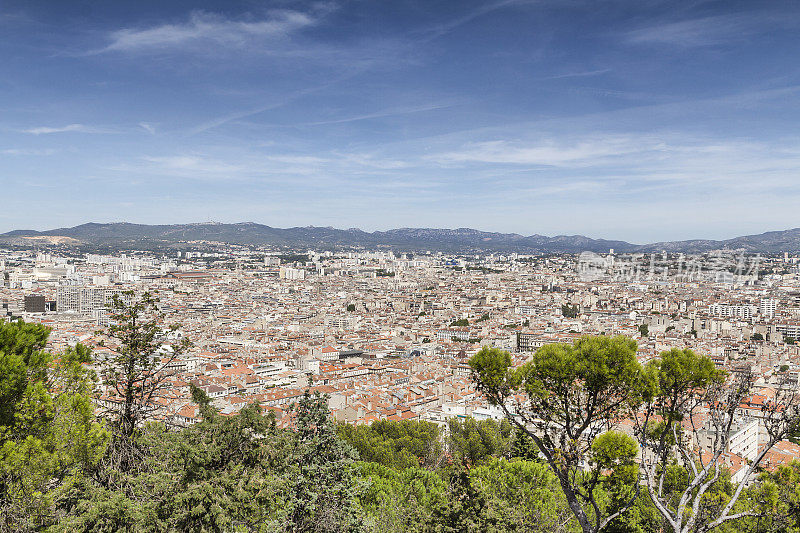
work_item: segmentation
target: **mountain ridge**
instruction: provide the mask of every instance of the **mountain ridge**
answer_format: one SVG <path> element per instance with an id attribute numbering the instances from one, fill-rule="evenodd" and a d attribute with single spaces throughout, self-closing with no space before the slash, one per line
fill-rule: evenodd
<path id="1" fill-rule="evenodd" d="M 769 253 L 800 250 L 800 228 L 772 231 L 723 240 L 697 239 L 636 244 L 620 240 L 596 239 L 582 235 L 563 235 L 547 236 L 536 233 L 527 236 L 516 233 L 489 232 L 470 228 L 414 228 L 408 227 L 369 232 L 356 228 L 343 229 L 314 226 L 279 228 L 253 222 L 226 223 L 212 222 L 152 225 L 123 222 L 89 222 L 76 226 L 42 231 L 32 230 L 14 230 L 0 235 L 0 243 L 15 244 L 28 244 L 39 239 L 64 237 L 86 245 L 99 245 L 122 248 L 135 248 L 135 244 L 154 243 L 171 246 L 192 241 L 210 241 L 244 245 L 263 246 L 335 248 L 358 247 L 386 247 L 410 250 L 459 251 L 485 251 L 535 253 L 578 253 L 583 251 L 606 252 L 612 248 L 619 252 L 704 252 L 717 249 L 725 249 Z"/>

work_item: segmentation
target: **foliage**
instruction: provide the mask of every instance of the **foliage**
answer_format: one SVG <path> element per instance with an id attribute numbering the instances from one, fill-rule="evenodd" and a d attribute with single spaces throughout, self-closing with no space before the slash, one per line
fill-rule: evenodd
<path id="1" fill-rule="evenodd" d="M 310 261 L 310 256 L 306 254 L 282 254 L 277 256 L 283 264 L 287 264 L 298 263 L 304 264 Z"/>
<path id="2" fill-rule="evenodd" d="M 258 404 L 250 405 L 234 416 L 222 416 L 207 404 L 202 405 L 203 421 L 193 426 L 172 430 L 159 423 L 149 423 L 135 435 L 146 463 L 135 470 L 120 474 L 125 487 L 109 488 L 89 478 L 73 486 L 63 506 L 65 514 L 54 531 L 263 531 L 318 532 L 353 531 L 361 528 L 361 511 L 357 499 L 363 488 L 357 479 L 352 448 L 337 438 L 324 397 L 306 392 L 294 410 L 296 430 L 279 429 L 271 412 L 264 417 Z M 195 394 L 196 399 L 203 400 L 202 394 Z"/>
<path id="3" fill-rule="evenodd" d="M 361 462 L 357 464 L 359 474 L 366 484 L 366 488 L 359 498 L 359 502 L 366 516 L 365 523 L 365 530 L 383 533 L 404 533 L 408 531 L 420 531 L 434 523 L 433 513 L 435 509 L 444 505 L 447 498 L 447 484 L 439 473 L 414 466 L 406 468 L 394 468 L 371 462 Z"/>
<path id="4" fill-rule="evenodd" d="M 647 324 L 640 324 L 642 325 L 638 326 L 638 330 L 641 336 L 645 337 L 649 336 L 649 328 Z"/>
<path id="5" fill-rule="evenodd" d="M 558 479 L 570 507 L 584 531 L 597 532 L 632 504 L 634 498 L 614 507 L 605 506 L 594 491 L 604 483 L 601 462 L 596 462 L 588 475 L 583 475 L 583 459 L 589 455 L 595 439 L 621 417 L 646 394 L 649 383 L 643 379 L 642 369 L 635 357 L 636 343 L 625 337 L 593 337 L 583 336 L 572 344 L 552 344 L 543 346 L 534 353 L 530 361 L 516 369 L 511 369 L 511 355 L 506 351 L 485 347 L 469 361 L 478 388 L 492 404 L 500 407 L 519 430 L 530 436 Z"/>
<path id="6" fill-rule="evenodd" d="M 293 408 L 287 427 L 279 427 L 273 414 L 252 403 L 233 416 L 218 413 L 203 390 L 190 385 L 191 400 L 200 407 L 201 421 L 188 427 L 171 427 L 157 421 L 141 421 L 130 436 L 138 454 L 136 468 L 122 469 L 120 463 L 103 463 L 111 434 L 94 418 L 91 397 L 95 385 L 89 350 L 79 345 L 56 357 L 44 351 L 49 331 L 42 326 L 20 322 L 0 325 L 0 531 L 103 532 L 121 531 L 278 532 L 572 532 L 580 531 L 634 533 L 673 531 L 800 531 L 800 463 L 783 466 L 746 488 L 732 484 L 730 473 L 716 462 L 707 470 L 681 448 L 691 429 L 692 408 L 712 402 L 712 419 L 727 432 L 725 415 L 748 392 L 749 374 L 728 376 L 707 359 L 689 350 L 669 350 L 643 368 L 635 361 L 635 342 L 625 338 L 583 337 L 574 343 L 541 347 L 526 364 L 512 369 L 510 353 L 485 347 L 469 361 L 481 391 L 505 412 L 504 420 L 451 419 L 446 433 L 433 423 L 413 421 L 378 421 L 369 426 L 334 425 L 324 396 L 307 391 Z M 769 446 L 795 428 L 791 400 L 780 409 L 768 404 L 763 413 Z M 612 427 L 635 409 L 645 418 L 636 417 L 638 442 Z M 638 490 L 641 473 L 647 482 Z"/>
<path id="7" fill-rule="evenodd" d="M 574 305 L 567 303 L 561 305 L 561 311 L 562 315 L 566 318 L 576 318 L 579 313 L 579 307 L 576 305 Z"/>
<path id="8" fill-rule="evenodd" d="M 24 531 L 45 526 L 56 520 L 56 504 L 60 491 L 78 481 L 84 471 L 94 467 L 102 454 L 109 435 L 94 418 L 90 396 L 95 376 L 84 366 L 91 360 L 89 350 L 79 344 L 55 358 L 43 350 L 50 330 L 42 325 L 19 322 L 0 324 L 0 531 Z"/>
<path id="9" fill-rule="evenodd" d="M 737 413 L 743 399 L 750 393 L 753 377 L 749 371 L 742 371 L 730 376 L 716 367 L 711 360 L 688 349 L 681 350 L 675 348 L 661 353 L 659 357 L 649 363 L 645 371 L 648 380 L 653 382 L 654 388 L 645 400 L 641 415 L 634 418 L 637 436 L 643 449 L 642 469 L 650 499 L 663 518 L 666 528 L 679 533 L 710 530 L 752 515 L 754 511 L 741 509 L 747 499 L 743 484 L 734 487 L 723 463 L 723 453 L 727 452 Z M 759 424 L 763 428 L 766 438 L 755 459 L 744 466 L 744 477 L 748 478 L 775 443 L 788 437 L 800 418 L 796 392 L 791 388 L 780 386 L 775 399 L 765 402 L 761 410 Z M 707 434 L 710 441 L 706 455 L 700 463 L 691 443 L 698 441 L 700 434 Z M 705 421 L 698 426 L 696 415 L 702 411 Z"/>
<path id="10" fill-rule="evenodd" d="M 143 423 L 157 414 L 157 401 L 165 392 L 168 385 L 167 378 L 173 373 L 168 370 L 169 366 L 188 346 L 188 341 L 170 342 L 167 337 L 168 333 L 176 331 L 178 326 L 173 324 L 165 331 L 161 326 L 163 315 L 158 308 L 158 300 L 147 291 L 137 299 L 131 290 L 120 295 L 115 293 L 110 307 L 112 323 L 108 330 L 108 336 L 119 342 L 119 348 L 109 360 L 105 361 L 102 374 L 103 381 L 114 391 L 116 404 L 106 414 L 112 420 L 113 438 L 105 462 L 110 483 L 116 471 L 126 472 L 142 461 L 135 443 L 135 434 Z"/>
<path id="11" fill-rule="evenodd" d="M 293 471 L 289 473 L 291 482 L 288 511 L 290 525 L 289 530 L 295 532 L 324 532 L 351 531 L 359 527 L 361 518 L 355 498 L 359 489 L 354 479 L 354 462 L 358 455 L 351 446 L 337 437 L 335 427 L 328 410 L 327 398 L 317 393 L 312 394 L 307 390 L 295 408 L 296 417 L 295 458 Z"/>
<path id="12" fill-rule="evenodd" d="M 756 517 L 748 520 L 752 529 L 765 532 L 774 532 L 783 531 L 795 533 L 800 531 L 800 462 L 794 460 L 789 464 L 780 466 L 773 472 L 766 472 L 761 475 L 760 483 L 751 488 L 748 495 L 750 506 L 758 511 Z"/>
<path id="13" fill-rule="evenodd" d="M 469 322 L 468 319 L 463 318 L 454 321 L 449 325 L 452 327 L 465 327 L 469 326 Z"/>
<path id="14" fill-rule="evenodd" d="M 454 462 L 475 465 L 490 457 L 502 457 L 506 458 L 510 455 L 513 432 L 511 424 L 505 418 L 500 422 L 490 419 L 478 421 L 471 417 L 462 418 L 452 417 L 448 421 L 447 447 Z"/>
<path id="15" fill-rule="evenodd" d="M 433 468 L 440 462 L 442 451 L 439 427 L 435 424 L 430 422 L 406 420 L 398 421 L 380 420 L 368 425 L 358 425 L 340 424 L 337 428 L 337 435 L 357 450 L 362 460 L 400 469 L 418 466 Z"/>
<path id="16" fill-rule="evenodd" d="M 488 500 L 485 493 L 479 491 L 469 473 L 469 468 L 464 465 L 449 469 L 445 474 L 448 480 L 447 499 L 434 509 L 432 521 L 424 530 L 440 533 L 480 533 L 497 530 L 497 518 L 488 512 Z"/>
<path id="17" fill-rule="evenodd" d="M 558 481 L 547 466 L 539 461 L 515 460 L 505 460 L 493 457 L 488 459 L 481 465 L 470 470 L 470 477 L 473 484 L 486 500 L 486 512 L 493 520 L 496 531 L 545 532 L 558 532 L 575 531 L 577 527 L 558 485 Z"/>

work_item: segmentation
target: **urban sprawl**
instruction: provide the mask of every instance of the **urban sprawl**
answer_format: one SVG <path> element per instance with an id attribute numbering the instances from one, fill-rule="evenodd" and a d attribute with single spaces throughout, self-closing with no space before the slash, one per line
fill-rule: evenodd
<path id="1" fill-rule="evenodd" d="M 204 390 L 221 414 L 233 414 L 255 401 L 282 425 L 291 424 L 290 407 L 309 388 L 328 395 L 331 414 L 338 421 L 365 425 L 377 420 L 424 420 L 442 424 L 450 417 L 502 418 L 504 413 L 489 404 L 476 389 L 467 360 L 486 345 L 511 352 L 514 366 L 524 363 L 537 348 L 550 343 L 571 343 L 583 335 L 627 335 L 638 342 L 638 358 L 643 364 L 665 350 L 691 348 L 731 373 L 751 371 L 755 386 L 739 407 L 723 460 L 738 483 L 767 438 L 758 415 L 781 388 L 800 388 L 800 296 L 800 259 L 793 255 L 758 256 L 721 252 L 694 256 L 671 253 L 633 256 L 613 253 L 568 255 L 402 253 L 387 251 L 277 251 L 204 243 L 197 251 L 174 252 L 167 256 L 144 252 L 75 255 L 65 248 L 42 251 L 0 250 L 2 318 L 42 323 L 52 329 L 49 349 L 57 352 L 79 343 L 91 348 L 96 371 L 119 349 L 104 331 L 113 319 L 108 307 L 115 295 L 150 293 L 156 297 L 166 325 L 176 325 L 170 340 L 188 339 L 191 348 L 175 357 L 165 342 L 162 354 L 169 387 L 149 408 L 165 423 L 181 426 L 196 424 L 202 418 L 190 395 L 190 383 Z M 800 456 L 800 446 L 784 440 L 775 445 L 761 464 L 770 471 Z M 113 387 L 100 381 L 97 394 L 98 410 L 115 406 Z"/>

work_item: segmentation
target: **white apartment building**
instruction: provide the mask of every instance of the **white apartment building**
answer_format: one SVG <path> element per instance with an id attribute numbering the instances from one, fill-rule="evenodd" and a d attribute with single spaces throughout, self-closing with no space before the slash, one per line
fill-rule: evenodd
<path id="1" fill-rule="evenodd" d="M 71 311 L 80 313 L 90 315 L 95 311 L 106 309 L 111 303 L 114 294 L 121 294 L 121 290 L 102 287 L 74 286 L 62 286 L 57 288 L 56 303 L 56 311 L 63 312 Z"/>
<path id="2" fill-rule="evenodd" d="M 732 427 L 728 445 L 728 451 L 750 461 L 755 460 L 758 453 L 758 443 L 759 425 L 757 421 L 752 419 L 748 419 L 737 423 Z"/>
<path id="3" fill-rule="evenodd" d="M 286 267 L 281 266 L 279 272 L 279 279 L 296 280 L 301 280 L 305 279 L 305 270 Z"/>
<path id="4" fill-rule="evenodd" d="M 710 307 L 710 313 L 715 316 L 745 319 L 751 319 L 756 313 L 756 307 L 752 305 L 739 305 L 717 304 L 712 304 Z"/>
<path id="5" fill-rule="evenodd" d="M 769 298 L 765 298 L 760 301 L 759 308 L 759 313 L 764 317 L 768 317 L 773 318 L 777 310 L 778 299 Z"/>
<path id="6" fill-rule="evenodd" d="M 336 329 L 348 329 L 352 330 L 357 328 L 360 322 L 359 316 L 344 316 L 326 315 L 324 321 L 326 327 Z"/>
<path id="7" fill-rule="evenodd" d="M 470 333 L 468 329 L 464 328 L 459 328 L 457 329 L 449 329 L 441 330 L 437 331 L 436 338 L 440 341 L 452 342 L 454 340 L 466 340 L 470 338 Z"/>
<path id="8" fill-rule="evenodd" d="M 790 337 L 796 339 L 800 339 L 800 324 L 776 324 L 771 327 L 771 333 L 779 333 L 783 337 Z"/>

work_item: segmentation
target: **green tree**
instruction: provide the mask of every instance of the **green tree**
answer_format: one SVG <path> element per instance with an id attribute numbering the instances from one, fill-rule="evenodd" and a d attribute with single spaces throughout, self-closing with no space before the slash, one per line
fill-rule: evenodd
<path id="1" fill-rule="evenodd" d="M 642 469 L 651 500 L 665 521 L 667 529 L 680 533 L 711 530 L 729 522 L 753 515 L 753 510 L 742 510 L 739 500 L 746 485 L 731 486 L 722 458 L 728 447 L 741 401 L 750 393 L 753 377 L 750 372 L 739 372 L 732 376 L 717 368 L 711 360 L 688 349 L 672 349 L 661 353 L 659 358 L 649 363 L 645 371 L 647 379 L 656 385 L 644 403 L 641 415 L 634 418 L 638 438 L 643 451 Z M 797 393 L 792 388 L 780 386 L 774 400 L 765 402 L 760 422 L 766 433 L 766 442 L 753 460 L 745 468 L 745 479 L 749 478 L 775 443 L 788 437 L 800 418 Z M 711 445 L 700 463 L 691 443 L 700 442 L 700 433 L 709 435 Z M 699 411 L 705 412 L 707 422 L 701 427 L 696 427 L 694 420 Z"/>
<path id="2" fill-rule="evenodd" d="M 447 445 L 454 462 L 459 463 L 465 460 L 468 465 L 475 465 L 490 457 L 509 457 L 511 450 L 511 445 L 513 437 L 513 429 L 510 423 L 505 418 L 500 422 L 490 419 L 478 421 L 471 417 L 463 419 L 455 417 L 448 419 Z"/>
<path id="3" fill-rule="evenodd" d="M 788 532 L 797 533 L 800 529 L 800 462 L 793 460 L 789 465 L 781 465 L 773 472 L 762 472 L 758 483 L 749 489 L 748 498 L 751 510 L 755 511 L 755 517 L 750 517 L 745 523 L 749 526 L 748 530 L 766 533 L 779 532 Z"/>
<path id="4" fill-rule="evenodd" d="M 57 520 L 58 501 L 64 491 L 81 479 L 85 471 L 95 465 L 103 453 L 109 435 L 94 418 L 90 394 L 94 385 L 94 375 L 84 367 L 91 360 L 89 350 L 79 344 L 56 357 L 44 351 L 50 329 L 38 324 L 19 322 L 0 323 L 0 531 L 16 532 L 42 528 Z"/>
<path id="5" fill-rule="evenodd" d="M 176 483 L 169 483 L 168 489 L 163 491 L 157 510 L 158 517 L 169 522 L 178 531 L 231 531 L 238 525 L 242 529 L 255 529 L 260 524 L 279 524 L 285 517 L 283 509 L 287 502 L 285 495 L 290 483 L 280 472 L 288 470 L 291 440 L 275 428 L 274 416 L 262 416 L 260 408 L 252 404 L 233 417 L 220 416 L 207 406 L 204 410 L 205 419 L 199 424 L 183 430 L 178 435 L 171 431 L 167 438 L 173 448 L 167 453 L 154 454 L 152 461 L 171 461 L 168 471 L 180 473 Z M 154 439 L 164 435 L 158 431 L 151 431 L 147 438 Z M 154 449 L 159 445 L 154 442 L 148 449 Z"/>
<path id="6" fill-rule="evenodd" d="M 642 325 L 638 326 L 638 330 L 641 336 L 646 338 L 649 334 L 649 328 L 647 324 L 640 324 Z"/>
<path id="7" fill-rule="evenodd" d="M 358 455 L 351 446 L 337 437 L 335 427 L 330 415 L 326 397 L 307 390 L 295 407 L 296 439 L 296 469 L 292 486 L 289 490 L 289 530 L 293 532 L 326 532 L 353 531 L 360 526 L 361 517 L 357 502 L 359 488 L 355 482 L 355 464 Z"/>
<path id="8" fill-rule="evenodd" d="M 576 305 L 566 303 L 561 305 L 561 311 L 562 315 L 566 318 L 576 318 L 579 313 L 579 307 Z"/>
<path id="9" fill-rule="evenodd" d="M 469 326 L 469 322 L 468 319 L 463 318 L 454 321 L 449 325 L 452 327 L 465 327 Z"/>
<path id="10" fill-rule="evenodd" d="M 106 413 L 112 421 L 113 437 L 106 462 L 109 472 L 126 472 L 142 462 L 141 452 L 136 445 L 135 433 L 144 422 L 158 414 L 157 400 L 162 397 L 169 385 L 168 378 L 175 373 L 169 370 L 170 364 L 188 348 L 188 340 L 171 342 L 168 334 L 177 330 L 178 326 L 174 324 L 165 330 L 162 326 L 164 316 L 158 308 L 158 300 L 147 292 L 136 298 L 132 291 L 114 295 L 110 308 L 112 323 L 107 332 L 108 336 L 117 341 L 119 347 L 111 358 L 105 362 L 102 373 L 103 382 L 113 391 L 115 405 Z"/>
<path id="11" fill-rule="evenodd" d="M 482 464 L 470 470 L 469 474 L 473 485 L 486 500 L 486 513 L 494 520 L 496 531 L 539 532 L 559 533 L 580 530 L 559 488 L 557 480 L 546 464 L 540 462 L 517 459 L 509 460 L 491 457 Z"/>
<path id="12" fill-rule="evenodd" d="M 358 462 L 357 466 L 360 477 L 364 480 L 366 487 L 359 497 L 359 502 L 365 513 L 365 530 L 380 533 L 397 533 L 418 532 L 428 529 L 435 529 L 434 510 L 446 505 L 448 485 L 438 472 L 417 467 L 401 468 L 393 468 L 370 462 Z"/>
<path id="13" fill-rule="evenodd" d="M 763 335 L 760 333 L 755 333 L 751 336 L 751 340 L 758 341 L 763 341 Z"/>
<path id="14" fill-rule="evenodd" d="M 74 504 L 58 526 L 57 531 L 81 532 L 92 531 L 229 531 L 282 530 L 287 520 L 287 509 L 295 461 L 293 432 L 276 429 L 274 415 L 263 416 L 259 407 L 253 403 L 232 416 L 221 416 L 209 405 L 203 406 L 204 418 L 199 424 L 174 430 L 155 422 L 147 423 L 136 436 L 145 464 L 124 475 L 125 487 L 109 488 L 91 480 L 73 488 Z"/>
<path id="15" fill-rule="evenodd" d="M 479 491 L 469 474 L 469 467 L 464 463 L 463 465 L 451 467 L 446 474 L 448 481 L 447 499 L 433 511 L 432 522 L 424 530 L 439 533 L 480 533 L 496 530 L 497 519 L 488 512 L 488 503 L 486 495 Z"/>
<path id="16" fill-rule="evenodd" d="M 442 454 L 441 436 L 438 426 L 432 422 L 407 420 L 399 421 L 380 420 L 367 425 L 338 424 L 336 433 L 357 451 L 362 460 L 400 469 L 417 466 L 434 468 L 439 464 Z"/>
<path id="17" fill-rule="evenodd" d="M 611 508 L 604 507 L 595 491 L 603 482 L 602 463 L 596 461 L 587 473 L 583 468 L 584 457 L 590 456 L 595 439 L 628 413 L 644 394 L 641 367 L 636 359 L 636 342 L 624 337 L 595 337 L 583 336 L 572 344 L 550 344 L 539 348 L 528 362 L 516 369 L 511 368 L 511 355 L 506 351 L 485 347 L 469 361 L 478 388 L 492 404 L 500 407 L 510 422 L 532 439 L 557 478 L 570 508 L 584 532 L 596 533 L 634 504 L 636 491 L 629 501 Z"/>

